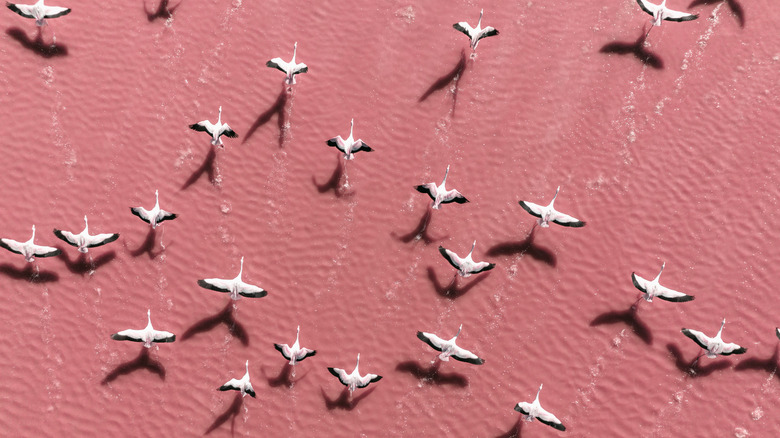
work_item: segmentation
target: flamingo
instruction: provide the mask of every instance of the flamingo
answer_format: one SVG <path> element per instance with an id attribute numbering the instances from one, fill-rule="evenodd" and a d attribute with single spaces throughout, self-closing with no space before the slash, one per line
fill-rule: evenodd
<path id="1" fill-rule="evenodd" d="M 708 358 L 714 358 L 718 355 L 744 354 L 748 349 L 733 343 L 727 343 L 722 340 L 721 334 L 726 322 L 724 317 L 721 326 L 715 337 L 711 338 L 699 331 L 683 328 L 681 330 L 683 334 L 691 339 L 706 351 L 700 355 L 695 359 L 694 364 L 698 361 L 700 357 L 706 354 Z"/>
<path id="2" fill-rule="evenodd" d="M 227 123 L 221 123 L 221 118 L 222 108 L 220 105 L 218 120 L 214 125 L 208 119 L 189 126 L 192 129 L 198 131 L 206 132 L 212 137 L 211 144 L 222 148 L 224 147 L 221 138 L 222 134 L 230 138 L 237 138 L 238 136 Z"/>
<path id="3" fill-rule="evenodd" d="M 307 64 L 301 63 L 296 64 L 295 60 L 297 49 L 297 42 L 295 42 L 293 56 L 290 62 L 288 63 L 277 57 L 267 61 L 266 66 L 269 67 L 278 69 L 286 74 L 285 82 L 290 85 L 296 84 L 295 75 L 308 72 Z"/>
<path id="4" fill-rule="evenodd" d="M 559 212 L 554 209 L 554 203 L 560 189 L 560 185 L 556 191 L 555 195 L 549 205 L 543 206 L 525 201 L 519 201 L 520 206 L 532 215 L 538 217 L 538 223 L 541 227 L 545 228 L 549 227 L 549 222 L 553 222 L 560 225 L 570 227 L 583 227 L 586 223 L 568 215 Z"/>
<path id="5" fill-rule="evenodd" d="M 344 153 L 344 158 L 347 160 L 354 160 L 354 153 L 361 151 L 371 152 L 374 150 L 360 139 L 354 140 L 353 135 L 354 120 L 352 118 L 349 137 L 345 140 L 339 135 L 326 141 L 328 146 L 335 147 L 339 150 Z"/>
<path id="6" fill-rule="evenodd" d="M 499 31 L 492 27 L 488 26 L 484 28 L 481 28 L 481 22 L 483 14 L 483 10 L 481 10 L 479 20 L 476 28 L 472 28 L 467 22 L 459 22 L 454 24 L 453 28 L 467 35 L 470 39 L 470 45 L 472 50 L 476 50 L 479 40 L 485 37 L 494 36 L 499 34 Z"/>
<path id="7" fill-rule="evenodd" d="M 177 215 L 161 209 L 159 205 L 159 197 L 157 189 L 155 192 L 156 201 L 155 205 L 150 211 L 142 207 L 130 207 L 132 213 L 144 221 L 150 224 L 153 229 L 157 227 L 157 225 L 166 220 L 171 220 L 176 219 Z"/>
<path id="8" fill-rule="evenodd" d="M 23 255 L 26 261 L 32 263 L 36 257 L 49 257 L 58 255 L 62 252 L 59 248 L 37 245 L 33 243 L 35 236 L 35 225 L 32 225 L 32 237 L 27 242 L 19 242 L 11 239 L 5 238 L 0 239 L 0 247 L 4 248 L 14 253 Z"/>
<path id="9" fill-rule="evenodd" d="M 663 300 L 673 302 L 685 302 L 693 300 L 694 296 L 689 295 L 664 287 L 659 284 L 659 279 L 665 267 L 665 262 L 664 262 L 660 271 L 653 281 L 649 281 L 633 273 L 632 274 L 632 280 L 635 287 L 644 293 L 643 299 L 651 303 L 655 296 Z"/>
<path id="10" fill-rule="evenodd" d="M 420 331 L 417 332 L 417 337 L 424 342 L 436 350 L 442 353 L 437 357 L 443 361 L 449 361 L 449 356 L 459 361 L 480 365 L 484 363 L 484 359 L 482 359 L 473 353 L 456 345 L 456 340 L 462 329 L 462 323 L 458 331 L 454 337 L 446 341 L 434 334 Z"/>
<path id="11" fill-rule="evenodd" d="M 244 398 L 247 394 L 256 399 L 256 394 L 251 384 L 248 366 L 248 359 L 245 364 L 246 368 L 245 375 L 240 379 L 233 378 L 218 388 L 219 391 L 235 390 L 240 391 Z"/>
<path id="12" fill-rule="evenodd" d="M 118 233 L 106 233 L 94 235 L 90 235 L 88 231 L 88 222 L 86 214 L 84 217 L 85 223 L 85 227 L 81 233 L 77 234 L 73 234 L 72 232 L 54 229 L 54 234 L 59 238 L 69 244 L 78 248 L 78 251 L 82 253 L 87 253 L 89 248 L 101 246 L 114 241 L 118 239 L 119 235 Z"/>
<path id="13" fill-rule="evenodd" d="M 472 254 L 476 244 L 476 239 L 472 246 L 471 250 L 465 258 L 461 258 L 457 254 L 450 250 L 446 249 L 442 246 L 439 247 L 439 251 L 442 255 L 451 265 L 457 269 L 459 274 L 463 277 L 468 277 L 471 275 L 492 269 L 495 267 L 495 263 L 481 262 L 474 262 L 472 259 Z"/>
<path id="14" fill-rule="evenodd" d="M 242 256 L 240 264 L 240 270 L 237 276 L 233 279 L 202 279 L 197 281 L 201 287 L 219 292 L 229 293 L 232 300 L 238 300 L 242 296 L 250 298 L 260 298 L 266 296 L 268 292 L 261 288 L 244 282 L 242 279 L 243 265 L 244 258 Z"/>
<path id="15" fill-rule="evenodd" d="M 533 403 L 521 402 L 517 403 L 514 409 L 524 415 L 524 419 L 530 422 L 535 418 L 541 422 L 561 431 L 565 431 L 566 428 L 556 416 L 542 408 L 539 401 L 539 395 L 544 384 L 541 384 Z"/>
<path id="16" fill-rule="evenodd" d="M 287 344 L 274 344 L 275 349 L 281 353 L 285 359 L 289 360 L 289 365 L 295 366 L 296 363 L 316 354 L 316 350 L 313 350 L 301 347 L 300 348 L 299 339 L 300 326 L 297 327 L 296 339 L 292 347 Z M 295 374 L 295 368 L 292 369 L 293 377 Z"/>
<path id="17" fill-rule="evenodd" d="M 167 343 L 175 341 L 175 334 L 168 332 L 155 330 L 152 325 L 150 315 L 150 308 L 147 312 L 148 319 L 148 323 L 146 327 L 141 330 L 127 329 L 111 335 L 112 340 L 122 341 L 143 342 L 145 348 L 150 348 L 153 343 Z"/>
<path id="18" fill-rule="evenodd" d="M 649 14 L 653 17 L 652 24 L 645 37 L 649 34 L 653 27 L 660 26 L 663 20 L 680 22 L 694 20 L 700 17 L 696 14 L 691 14 L 670 9 L 666 7 L 666 0 L 663 0 L 661 4 L 657 5 L 645 0 L 637 0 L 637 2 L 643 11 Z"/>
<path id="19" fill-rule="evenodd" d="M 21 16 L 36 19 L 36 26 L 42 26 L 46 24 L 46 19 L 57 18 L 69 14 L 72 10 L 68 8 L 53 6 L 47 6 L 44 4 L 44 0 L 39 0 L 34 4 L 30 5 L 22 4 L 17 4 L 6 2 L 6 6 L 11 10 Z"/>
<path id="20" fill-rule="evenodd" d="M 450 166 L 448 165 L 446 170 L 444 179 L 441 184 L 437 186 L 434 182 L 416 186 L 417 191 L 428 194 L 433 200 L 432 209 L 439 209 L 441 204 L 445 204 L 455 202 L 461 204 L 469 202 L 460 192 L 454 189 L 452 190 L 446 190 L 445 185 Z"/>
<path id="21" fill-rule="evenodd" d="M 351 374 L 347 374 L 345 370 L 338 368 L 328 367 L 328 371 L 333 375 L 337 377 L 342 384 L 348 387 L 351 396 L 353 392 L 356 388 L 362 388 L 368 386 L 370 383 L 379 381 L 383 377 L 375 374 L 368 374 L 361 376 L 358 369 L 359 367 L 359 362 L 360 354 L 358 354 L 356 366 Z"/>

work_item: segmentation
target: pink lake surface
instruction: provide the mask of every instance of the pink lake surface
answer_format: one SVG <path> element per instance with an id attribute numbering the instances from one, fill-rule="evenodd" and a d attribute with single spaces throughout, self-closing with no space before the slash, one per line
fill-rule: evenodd
<path id="1" fill-rule="evenodd" d="M 634 2 L 362 1 L 319 2 L 181 1 L 170 19 L 147 17 L 158 1 L 105 2 L 98 7 L 62 0 L 74 12 L 52 21 L 37 44 L 35 23 L 5 10 L 0 56 L 3 171 L 0 177 L 0 235 L 25 242 L 36 224 L 36 243 L 62 247 L 64 255 L 37 260 L 38 278 L 19 255 L 0 251 L 0 413 L 0 436 L 355 436 L 582 437 L 779 436 L 780 428 L 776 289 L 780 243 L 777 226 L 780 149 L 780 42 L 777 6 L 769 0 L 689 3 L 670 0 L 669 7 L 700 13 L 698 21 L 665 24 L 652 31 L 644 48 L 636 43 L 651 19 Z M 695 376 L 687 368 L 701 349 L 679 332 L 683 326 L 713 335 L 725 317 L 724 339 L 748 347 L 745 355 L 703 359 Z M 432 373 L 434 351 L 414 337 L 418 329 L 450 338 L 462 323 L 458 344 L 486 359 L 482 367 L 450 360 Z M 228 296 L 197 287 L 197 278 L 234 277 L 244 256 L 244 279 L 270 291 L 266 298 L 231 303 Z M 634 315 L 629 309 L 638 296 L 630 273 L 653 279 L 664 261 L 663 285 L 697 296 L 691 303 L 643 302 Z M 449 164 L 448 187 L 459 189 L 471 202 L 435 210 L 422 239 L 414 238 L 431 202 L 413 186 L 440 180 Z M 556 208 L 589 222 L 586 227 L 537 229 L 517 200 L 547 204 L 560 184 Z M 51 233 L 52 228 L 81 231 L 87 213 L 91 232 L 120 232 L 119 241 L 91 250 L 85 260 Z M 463 255 L 477 239 L 475 259 L 496 262 L 495 270 L 451 283 L 454 271 L 437 251 L 440 244 Z M 177 342 L 144 349 L 140 344 L 111 341 L 112 332 L 145 326 L 149 308 L 155 328 L 176 332 Z M 359 352 L 361 371 L 385 376 L 349 400 L 326 366 L 351 369 Z M 513 406 L 532 399 L 542 382 L 541 404 L 560 418 L 567 432 L 521 421 Z M 213 155 L 207 136 L 186 126 L 215 116 L 221 104 L 224 120 L 239 134 Z M 376 150 L 359 153 L 340 176 L 340 155 L 324 141 L 347 132 L 354 117 L 356 134 Z M 501 35 L 481 41 L 476 59 L 470 59 L 467 38 L 451 28 L 458 21 L 476 22 L 480 10 Z M 264 65 L 273 56 L 288 59 L 297 40 L 299 61 L 309 65 L 288 97 L 281 73 Z M 127 207 L 152 206 L 156 189 L 163 207 L 180 215 L 153 233 Z M 290 372 L 272 343 L 292 343 L 299 324 L 302 344 L 319 351 Z M 257 399 L 215 390 L 226 380 L 242 377 L 248 359 Z"/>

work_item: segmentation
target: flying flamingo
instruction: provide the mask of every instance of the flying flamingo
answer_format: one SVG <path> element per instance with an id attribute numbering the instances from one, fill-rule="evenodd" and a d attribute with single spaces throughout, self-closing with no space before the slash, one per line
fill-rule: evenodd
<path id="1" fill-rule="evenodd" d="M 472 28 L 467 22 L 459 22 L 454 24 L 453 28 L 467 35 L 470 39 L 470 45 L 472 50 L 475 51 L 477 47 L 479 40 L 483 38 L 498 35 L 499 31 L 492 27 L 488 26 L 484 28 L 481 28 L 481 22 L 483 14 L 483 10 L 481 10 L 479 20 L 476 28 Z"/>
<path id="2" fill-rule="evenodd" d="M 495 267 L 495 263 L 481 262 L 474 262 L 472 259 L 472 254 L 476 244 L 476 239 L 472 246 L 471 250 L 465 258 L 462 258 L 452 251 L 440 246 L 439 251 L 446 260 L 454 267 L 458 270 L 458 274 L 463 277 L 468 277 L 471 275 L 492 269 Z"/>
<path id="3" fill-rule="evenodd" d="M 162 222 L 166 220 L 171 220 L 176 219 L 177 215 L 161 209 L 159 205 L 159 197 L 157 189 L 155 192 L 156 201 L 155 205 L 150 211 L 142 207 L 130 207 L 132 213 L 144 221 L 150 224 L 153 229 Z"/>
<path id="4" fill-rule="evenodd" d="M 88 222 L 86 214 L 84 217 L 85 223 L 85 227 L 81 233 L 73 234 L 72 232 L 54 229 L 54 234 L 59 238 L 69 244 L 78 248 L 78 251 L 82 253 L 87 253 L 89 248 L 101 246 L 114 241 L 118 239 L 119 235 L 118 233 L 106 233 L 94 235 L 90 235 L 88 229 Z"/>
<path id="5" fill-rule="evenodd" d="M 19 242 L 11 239 L 5 238 L 0 239 L 0 247 L 4 248 L 14 253 L 23 255 L 26 261 L 32 263 L 36 257 L 49 257 L 58 255 L 62 252 L 58 248 L 39 245 L 33 243 L 35 236 L 35 225 L 32 225 L 32 237 L 27 242 Z"/>
<path id="6" fill-rule="evenodd" d="M 229 293 L 232 300 L 238 300 L 242 296 L 250 298 L 260 298 L 267 295 L 267 291 L 257 286 L 246 283 L 242 280 L 243 264 L 243 256 L 240 263 L 240 270 L 237 276 L 233 279 L 219 279 L 215 278 L 198 280 L 198 283 L 201 287 L 219 292 Z"/>
<path id="7" fill-rule="evenodd" d="M 539 401 L 539 395 L 544 384 L 541 384 L 533 403 L 521 402 L 517 403 L 514 409 L 524 415 L 524 419 L 530 422 L 535 418 L 541 422 L 561 431 L 566 431 L 565 427 L 556 416 L 542 408 Z"/>
<path id="8" fill-rule="evenodd" d="M 549 222 L 553 222 L 560 225 L 570 227 L 583 227 L 586 223 L 571 216 L 561 213 L 554 209 L 554 203 L 560 189 L 560 185 L 556 191 L 555 195 L 549 205 L 543 206 L 525 201 L 519 201 L 520 206 L 532 215 L 538 217 L 538 224 L 544 228 L 549 227 Z"/>
<path id="9" fill-rule="evenodd" d="M 747 350 L 747 347 L 742 347 L 734 343 L 727 343 L 722 340 L 721 334 L 726 322 L 724 317 L 721 326 L 715 337 L 711 338 L 699 331 L 683 328 L 681 330 L 683 334 L 691 339 L 706 351 L 698 356 L 691 365 L 694 366 L 702 356 L 706 354 L 708 358 L 714 358 L 718 355 L 744 354 Z"/>
<path id="10" fill-rule="evenodd" d="M 368 374 L 361 376 L 358 369 L 359 367 L 359 362 L 360 354 L 358 354 L 356 366 L 351 374 L 347 374 L 345 370 L 338 368 L 328 367 L 328 371 L 333 375 L 337 377 L 342 384 L 348 387 L 350 394 L 350 398 L 356 388 L 362 388 L 368 386 L 370 383 L 379 381 L 383 377 L 375 374 Z"/>
<path id="11" fill-rule="evenodd" d="M 278 69 L 286 74 L 285 82 L 289 85 L 296 84 L 295 75 L 308 72 L 308 68 L 306 64 L 302 63 L 296 64 L 295 60 L 297 49 L 297 42 L 294 43 L 294 53 L 290 62 L 288 63 L 277 57 L 267 61 L 266 66 L 269 67 Z"/>
<path id="12" fill-rule="evenodd" d="M 6 2 L 7 7 L 14 12 L 23 17 L 35 19 L 37 26 L 43 26 L 47 24 L 46 19 L 56 18 L 70 13 L 71 9 L 62 7 L 52 6 L 47 6 L 44 4 L 44 0 L 38 0 L 34 5 L 17 4 Z"/>
<path id="13" fill-rule="evenodd" d="M 208 119 L 191 125 L 189 127 L 194 130 L 208 133 L 212 137 L 211 144 L 220 148 L 224 148 L 221 138 L 222 134 L 230 138 L 237 138 L 238 136 L 227 123 L 222 124 L 221 119 L 222 108 L 220 105 L 219 110 L 218 121 L 213 125 Z"/>
<path id="14" fill-rule="evenodd" d="M 237 379 L 233 378 L 217 389 L 221 391 L 234 390 L 240 391 L 244 398 L 247 394 L 256 399 L 256 394 L 251 384 L 250 379 L 248 365 L 248 359 L 246 362 L 246 373 L 241 379 Z"/>
<path id="15" fill-rule="evenodd" d="M 660 26 L 663 20 L 680 22 L 694 20 L 698 18 L 698 15 L 673 10 L 666 7 L 666 0 L 663 0 L 660 5 L 653 4 L 646 0 L 636 0 L 642 10 L 653 16 L 652 25 L 646 34 L 645 39 L 654 26 Z"/>
<path id="16" fill-rule="evenodd" d="M 436 350 L 442 353 L 437 357 L 443 361 L 448 361 L 450 357 L 459 361 L 480 365 L 484 363 L 484 359 L 482 359 L 473 353 L 456 345 L 456 340 L 462 329 L 462 323 L 458 331 L 454 337 L 446 341 L 434 334 L 420 331 L 417 332 L 417 337 L 424 342 Z"/>
<path id="17" fill-rule="evenodd" d="M 633 273 L 632 274 L 632 280 L 635 287 L 644 293 L 643 297 L 647 302 L 652 302 L 653 298 L 656 297 L 663 300 L 673 302 L 685 302 L 693 300 L 694 296 L 689 295 L 664 287 L 659 284 L 659 280 L 665 266 L 665 262 L 664 262 L 660 271 L 653 281 L 649 281 Z"/>
<path id="18" fill-rule="evenodd" d="M 460 192 L 454 189 L 452 190 L 446 190 L 445 185 L 450 166 L 448 164 L 445 174 L 445 176 L 441 184 L 437 186 L 434 182 L 429 183 L 416 186 L 416 190 L 429 195 L 433 201 L 432 208 L 435 209 L 439 209 L 441 204 L 445 204 L 454 202 L 461 204 L 469 202 Z"/>
<path id="19" fill-rule="evenodd" d="M 289 364 L 293 366 L 292 375 L 294 378 L 295 374 L 295 369 L 294 367 L 296 363 L 316 354 L 316 350 L 313 350 L 301 347 L 300 348 L 299 339 L 300 326 L 297 327 L 296 340 L 291 348 L 288 344 L 274 344 L 275 349 L 281 353 L 285 359 L 289 360 Z"/>
<path id="20" fill-rule="evenodd" d="M 111 335 L 112 340 L 122 341 L 143 342 L 145 348 L 150 348 L 153 343 L 167 343 L 175 341 L 175 334 L 168 332 L 155 330 L 152 325 L 150 315 L 150 308 L 147 313 L 148 319 L 148 323 L 146 327 L 141 330 L 127 329 Z"/>

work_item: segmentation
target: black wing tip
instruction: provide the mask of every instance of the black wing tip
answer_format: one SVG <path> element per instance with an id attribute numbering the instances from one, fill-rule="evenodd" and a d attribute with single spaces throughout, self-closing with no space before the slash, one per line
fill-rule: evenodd
<path id="1" fill-rule="evenodd" d="M 555 220 L 551 221 L 562 226 L 574 228 L 580 228 L 585 226 L 586 222 L 585 221 L 565 222 L 560 222 Z"/>
<path id="2" fill-rule="evenodd" d="M 691 295 L 687 295 L 679 297 L 672 297 L 672 298 L 659 295 L 658 294 L 657 298 L 667 301 L 672 302 L 688 302 L 694 300 L 695 297 Z"/>
<path id="3" fill-rule="evenodd" d="M 335 371 L 334 367 L 329 367 L 327 368 L 330 373 L 331 374 L 335 376 L 340 378 L 339 373 Z"/>
<path id="4" fill-rule="evenodd" d="M 536 214 L 523 200 L 519 200 L 521 201 L 518 201 L 519 205 L 526 211 L 533 216 L 540 218 L 541 218 L 541 215 Z"/>
<path id="5" fill-rule="evenodd" d="M 239 292 L 239 295 L 249 298 L 260 298 L 264 297 L 268 295 L 268 291 L 263 290 L 263 291 L 255 293 L 243 293 Z"/>
<path id="6" fill-rule="evenodd" d="M 49 257 L 60 255 L 63 251 L 58 248 L 53 251 L 47 253 L 43 253 L 35 254 L 36 257 L 44 258 Z"/>
<path id="7" fill-rule="evenodd" d="M 484 364 L 485 360 L 481 358 L 462 358 L 455 356 L 450 356 L 454 359 L 458 360 L 462 362 L 470 363 L 476 365 L 480 365 Z"/>
<path id="8" fill-rule="evenodd" d="M 523 410 L 522 409 L 519 404 L 517 404 L 514 406 L 514 410 L 521 413 L 525 415 L 527 415 L 530 413 Z"/>
<path id="9" fill-rule="evenodd" d="M 256 394 L 254 390 L 249 389 L 244 392 L 254 398 L 256 398 Z"/>
<path id="10" fill-rule="evenodd" d="M 218 390 L 221 391 L 235 390 L 236 389 L 232 387 L 227 385 L 223 385 L 219 387 Z"/>
<path id="11" fill-rule="evenodd" d="M 227 130 L 223 132 L 223 136 L 224 135 L 229 138 L 238 138 L 238 134 L 234 131 L 231 129 L 232 130 Z"/>
<path id="12" fill-rule="evenodd" d="M 383 376 L 379 375 L 377 375 L 377 376 L 370 380 L 370 382 L 377 382 L 383 378 Z"/>
<path id="13" fill-rule="evenodd" d="M 329 146 L 333 147 L 337 147 L 337 142 L 335 138 L 331 138 L 333 139 L 326 140 L 326 144 Z"/>
<path id="14" fill-rule="evenodd" d="M 457 198 L 456 198 L 452 201 L 460 204 L 468 203 L 469 201 L 469 200 L 462 196 Z"/>

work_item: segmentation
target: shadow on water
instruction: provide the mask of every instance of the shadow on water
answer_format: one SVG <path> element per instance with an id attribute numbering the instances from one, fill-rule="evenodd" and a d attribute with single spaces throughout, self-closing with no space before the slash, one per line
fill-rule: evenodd
<path id="1" fill-rule="evenodd" d="M 356 396 L 350 397 L 349 389 L 345 387 L 337 399 L 330 399 L 322 388 L 321 389 L 322 396 L 328 410 L 341 409 L 349 411 L 353 410 L 359 403 L 362 400 L 371 394 L 375 389 L 375 387 L 363 390 L 359 389 L 360 393 Z"/>
<path id="2" fill-rule="evenodd" d="M 61 259 L 65 264 L 68 270 L 72 273 L 84 276 L 85 275 L 90 274 L 90 275 L 100 267 L 110 262 L 116 258 L 116 251 L 111 251 L 104 253 L 97 257 L 93 257 L 90 255 L 81 252 L 75 259 L 71 260 L 68 251 L 62 249 Z"/>
<path id="3" fill-rule="evenodd" d="M 437 360 L 428 367 L 422 367 L 415 361 L 407 361 L 399 363 L 396 367 L 397 371 L 408 373 L 419 380 L 423 383 L 438 385 L 450 385 L 462 388 L 468 386 L 468 380 L 464 375 L 457 373 L 442 373 L 440 370 L 441 361 Z"/>
<path id="4" fill-rule="evenodd" d="M 496 436 L 496 438 L 518 438 L 522 437 L 522 428 L 525 421 L 520 417 L 511 428 L 506 432 L 502 434 Z"/>
<path id="5" fill-rule="evenodd" d="M 418 222 L 417 226 L 414 229 L 407 233 L 402 235 L 398 235 L 394 232 L 391 232 L 391 236 L 404 243 L 423 241 L 426 245 L 443 239 L 448 236 L 443 236 L 439 238 L 434 237 L 429 234 L 429 230 L 428 228 L 432 219 L 433 210 L 429 207 L 428 207 Z"/>
<path id="6" fill-rule="evenodd" d="M 6 34 L 21 44 L 25 48 L 40 56 L 46 58 L 50 58 L 58 56 L 65 56 L 68 54 L 68 50 L 65 45 L 58 43 L 54 43 L 48 44 L 43 41 L 42 29 L 39 26 L 35 39 L 31 39 L 21 28 L 13 27 L 6 30 Z"/>
<path id="7" fill-rule="evenodd" d="M 673 357 L 675 362 L 675 366 L 689 377 L 706 377 L 714 372 L 728 368 L 730 365 L 730 361 L 726 360 L 717 361 L 706 366 L 700 366 L 701 360 L 706 359 L 704 356 L 697 363 L 697 358 L 698 356 L 689 361 L 684 358 L 680 349 L 677 345 L 670 343 L 666 345 L 668 351 Z"/>
<path id="8" fill-rule="evenodd" d="M 452 70 L 437 79 L 421 96 L 418 100 L 418 102 L 423 102 L 434 93 L 444 88 L 453 83 L 452 94 L 453 101 L 452 104 L 452 112 L 454 114 L 457 101 L 458 87 L 459 82 L 465 72 L 467 65 L 467 60 L 466 51 L 464 48 L 461 53 L 458 61 Z"/>
<path id="9" fill-rule="evenodd" d="M 161 0 L 156 10 L 149 10 L 146 5 L 146 1 L 144 1 L 144 11 L 146 15 L 149 22 L 153 22 L 157 19 L 166 19 L 171 18 L 176 9 L 180 6 L 183 1 L 184 0 L 180 0 L 174 7 L 169 6 L 169 0 Z"/>
<path id="10" fill-rule="evenodd" d="M 235 396 L 230 406 L 216 418 L 210 426 L 203 434 L 207 435 L 227 422 L 231 420 L 231 435 L 234 435 L 235 423 L 235 419 L 240 412 L 243 402 L 243 396 L 239 391 Z"/>
<path id="11" fill-rule="evenodd" d="M 119 365 L 107 375 L 101 382 L 102 385 L 105 385 L 124 375 L 130 374 L 138 370 L 145 369 L 150 372 L 159 376 L 161 380 L 165 380 L 166 372 L 162 364 L 158 361 L 150 357 L 149 349 L 145 347 L 141 347 L 142 349 L 139 355 L 134 359 Z"/>
<path id="12" fill-rule="evenodd" d="M 181 190 L 185 190 L 197 181 L 203 174 L 207 174 L 209 181 L 212 185 L 216 185 L 216 181 L 217 181 L 215 164 L 216 154 L 216 147 L 212 145 L 205 159 L 199 168 L 195 170 L 185 182 L 181 188 Z"/>
<path id="13" fill-rule="evenodd" d="M 149 227 L 149 230 L 145 239 L 143 243 L 138 248 L 134 249 L 128 249 L 132 257 L 138 257 L 146 253 L 150 259 L 156 258 L 162 251 L 162 249 L 157 252 L 154 251 L 155 247 L 156 237 L 156 229 Z"/>
<path id="14" fill-rule="evenodd" d="M 511 241 L 499 243 L 493 246 L 487 250 L 486 255 L 490 257 L 500 256 L 527 255 L 552 267 L 556 267 L 557 259 L 554 253 L 547 248 L 538 245 L 534 243 L 536 226 L 534 226 L 526 238 L 521 241 Z"/>
<path id="15" fill-rule="evenodd" d="M 652 334 L 647 324 L 641 321 L 637 315 L 638 309 L 638 304 L 633 304 L 628 309 L 621 311 L 609 311 L 599 315 L 588 324 L 592 327 L 600 325 L 621 323 L 626 325 L 641 339 L 647 344 L 651 345 L 653 341 Z"/>
<path id="16" fill-rule="evenodd" d="M 656 69 L 664 69 L 664 64 L 661 58 L 646 48 L 645 43 L 647 35 L 643 27 L 640 37 L 636 41 L 630 42 L 620 42 L 616 41 L 611 43 L 605 44 L 600 50 L 601 53 L 624 55 L 631 54 L 644 64 Z"/>
<path id="17" fill-rule="evenodd" d="M 312 181 L 319 193 L 325 193 L 332 190 L 337 198 L 354 195 L 354 192 L 348 192 L 340 182 L 344 176 L 345 168 L 344 161 L 339 154 L 337 157 L 337 163 L 336 167 L 328 180 L 322 184 L 319 184 L 314 176 L 312 176 Z"/>
<path id="18" fill-rule="evenodd" d="M 286 119 L 285 107 L 289 97 L 287 89 L 285 84 L 282 88 L 275 102 L 267 110 L 260 114 L 248 131 L 242 143 L 243 145 L 247 142 L 257 129 L 266 124 L 275 114 L 277 117 L 277 123 L 279 131 L 278 142 L 280 148 L 283 147 L 285 138 L 287 117 Z"/>
<path id="19" fill-rule="evenodd" d="M 24 268 L 20 269 L 10 264 L 4 264 L 0 265 L 0 273 L 17 280 L 25 280 L 34 283 L 42 283 L 55 282 L 59 280 L 59 276 L 55 272 L 49 271 L 42 271 L 34 268 L 32 264 L 25 262 L 26 266 Z"/>
<path id="20" fill-rule="evenodd" d="M 286 362 L 278 375 L 273 377 L 268 377 L 266 376 L 269 386 L 274 387 L 278 387 L 282 386 L 287 387 L 291 387 L 293 383 L 292 374 L 293 366 Z M 266 373 L 263 371 L 264 375 Z"/>
<path id="21" fill-rule="evenodd" d="M 741 371 L 746 370 L 764 371 L 780 379 L 780 374 L 777 373 L 780 357 L 778 354 L 778 345 L 776 345 L 772 356 L 766 359 L 762 359 L 755 357 L 745 359 L 735 366 L 735 370 Z"/>
<path id="22" fill-rule="evenodd" d="M 180 341 L 184 341 L 192 337 L 197 334 L 207 332 L 222 324 L 226 325 L 230 334 L 241 342 L 245 346 L 249 346 L 249 337 L 243 325 L 236 320 L 234 314 L 234 305 L 233 300 L 229 300 L 224 309 L 213 315 L 203 318 L 194 324 L 180 337 Z"/>
<path id="23" fill-rule="evenodd" d="M 735 16 L 739 22 L 740 26 L 744 28 L 745 24 L 745 15 L 744 10 L 740 3 L 735 0 L 695 0 L 688 6 L 691 8 L 701 5 L 707 5 L 719 3 L 723 2 L 727 3 L 728 7 Z"/>
<path id="24" fill-rule="evenodd" d="M 437 294 L 445 298 L 453 300 L 458 298 L 464 295 L 488 277 L 490 273 L 475 274 L 479 277 L 462 286 L 458 286 L 460 277 L 457 271 L 448 285 L 442 285 L 437 278 L 436 273 L 433 267 L 428 267 L 427 271 L 429 280 L 430 280 Z"/>

